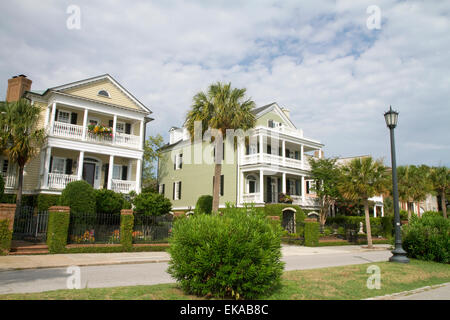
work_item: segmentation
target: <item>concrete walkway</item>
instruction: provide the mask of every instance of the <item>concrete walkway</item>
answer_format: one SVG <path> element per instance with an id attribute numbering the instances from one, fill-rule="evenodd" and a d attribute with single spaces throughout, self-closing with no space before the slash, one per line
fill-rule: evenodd
<path id="1" fill-rule="evenodd" d="M 409 291 L 402 292 L 389 295 L 371 298 L 366 300 L 450 300 L 450 283 L 441 284 L 433 286 L 429 286 Z"/>
<path id="2" fill-rule="evenodd" d="M 0 271 L 29 269 L 65 267 L 74 265 L 79 266 L 94 266 L 105 265 L 130 264 L 168 262 L 170 258 L 169 254 L 165 252 L 141 252 L 137 253 L 89 253 L 67 254 L 29 255 L 4 256 L 0 256 Z M 319 255 L 324 257 L 332 255 L 347 254 L 354 254 L 367 252 L 380 251 L 387 253 L 386 250 L 391 246 L 387 245 L 375 245 L 375 250 L 371 250 L 367 249 L 362 246 L 353 245 L 326 247 L 308 247 L 289 245 L 283 245 L 282 250 L 283 258 L 288 260 L 297 256 L 304 256 Z"/>

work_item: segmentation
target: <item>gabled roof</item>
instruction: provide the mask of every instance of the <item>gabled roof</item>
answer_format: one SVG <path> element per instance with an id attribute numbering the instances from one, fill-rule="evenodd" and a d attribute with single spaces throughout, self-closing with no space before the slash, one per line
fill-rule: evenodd
<path id="1" fill-rule="evenodd" d="M 151 114 L 153 112 L 149 109 L 142 103 L 133 95 L 120 84 L 111 76 L 108 74 L 104 74 L 98 76 L 85 79 L 50 88 L 49 88 L 44 91 L 29 91 L 30 93 L 37 94 L 43 96 L 48 92 L 51 91 L 63 92 L 65 90 L 70 89 L 75 87 L 79 87 L 87 84 L 103 80 L 108 80 L 123 93 L 136 105 Z"/>
<path id="2" fill-rule="evenodd" d="M 296 127 L 292 121 L 288 118 L 281 108 L 276 102 L 272 102 L 272 103 L 253 109 L 252 111 L 255 115 L 258 118 L 269 112 L 273 110 L 279 114 L 280 116 L 284 121 L 292 126 L 292 128 L 296 128 Z"/>

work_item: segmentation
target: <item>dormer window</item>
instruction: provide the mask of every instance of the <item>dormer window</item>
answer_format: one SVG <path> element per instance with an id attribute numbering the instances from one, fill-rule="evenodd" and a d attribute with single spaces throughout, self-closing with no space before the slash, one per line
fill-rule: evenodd
<path id="1" fill-rule="evenodd" d="M 100 90 L 98 93 L 99 96 L 110 98 L 110 95 L 108 91 L 104 90 Z"/>
<path id="2" fill-rule="evenodd" d="M 275 120 L 270 119 L 269 121 L 268 119 L 268 127 L 271 128 L 278 128 L 282 126 L 282 123 L 274 121 Z"/>

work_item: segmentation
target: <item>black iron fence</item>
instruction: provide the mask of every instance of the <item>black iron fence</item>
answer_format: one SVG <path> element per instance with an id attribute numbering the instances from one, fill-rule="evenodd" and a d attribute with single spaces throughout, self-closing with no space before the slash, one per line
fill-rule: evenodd
<path id="1" fill-rule="evenodd" d="M 107 214 L 99 213 L 95 214 L 77 213 L 71 213 L 68 236 L 68 243 L 77 244 L 110 243 L 108 244 L 120 243 L 120 214 Z"/>
<path id="2" fill-rule="evenodd" d="M 170 235 L 172 227 L 173 217 L 172 215 L 154 216 L 140 215 L 136 214 L 134 218 L 133 243 L 142 243 L 163 242 L 167 241 Z"/>
<path id="3" fill-rule="evenodd" d="M 13 235 L 13 240 L 23 240 L 37 242 L 45 242 L 46 240 L 48 221 L 48 211 L 39 211 L 32 207 L 27 206 L 23 206 L 19 212 L 14 218 Z"/>

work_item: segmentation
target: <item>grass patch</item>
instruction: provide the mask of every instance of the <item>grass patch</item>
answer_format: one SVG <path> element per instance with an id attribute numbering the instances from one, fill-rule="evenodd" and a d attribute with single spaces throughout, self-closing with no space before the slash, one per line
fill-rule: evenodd
<path id="1" fill-rule="evenodd" d="M 264 299 L 281 300 L 296 300 L 305 299 L 309 300 L 346 299 L 352 300 L 361 299 L 415 289 L 427 286 L 450 282 L 450 265 L 416 260 L 411 260 L 410 264 L 401 264 L 385 262 L 305 270 L 284 272 L 282 279 L 282 286 L 276 290 L 269 296 L 263 297 Z M 39 299 L 50 300 L 155 300 L 201 299 L 199 297 L 184 294 L 177 284 L 162 284 L 158 285 L 72 290 L 61 290 L 38 293 L 0 295 L 0 300 L 10 299 L 15 300 L 35 300 Z M 381 290 L 370 290 L 365 286 L 369 276 L 366 272 L 368 265 L 377 265 L 381 270 Z"/>

